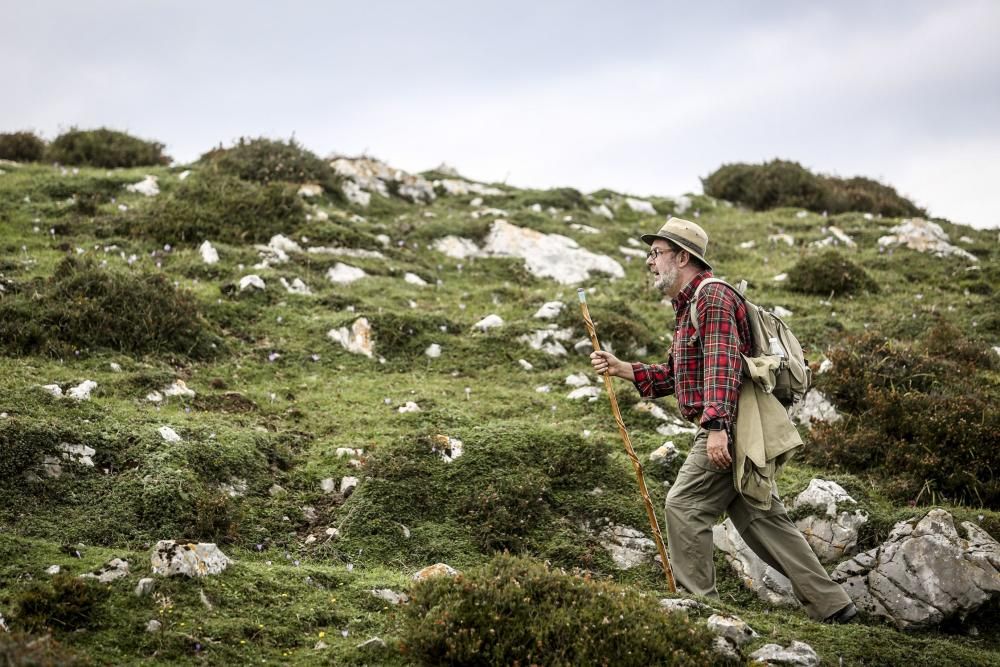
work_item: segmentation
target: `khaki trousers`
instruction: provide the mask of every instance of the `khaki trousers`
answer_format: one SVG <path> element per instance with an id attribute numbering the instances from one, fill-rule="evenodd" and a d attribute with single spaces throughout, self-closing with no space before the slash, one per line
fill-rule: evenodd
<path id="1" fill-rule="evenodd" d="M 716 597 L 713 534 L 712 527 L 723 512 L 728 513 L 744 541 L 766 563 L 790 579 L 795 595 L 812 619 L 825 619 L 849 604 L 851 600 L 840 585 L 832 581 L 801 533 L 788 517 L 781 501 L 774 497 L 769 511 L 758 510 L 747 504 L 734 488 L 731 466 L 722 470 L 709 461 L 706 450 L 708 432 L 699 428 L 690 452 L 667 496 L 666 510 L 669 556 L 677 584 L 693 594 Z"/>

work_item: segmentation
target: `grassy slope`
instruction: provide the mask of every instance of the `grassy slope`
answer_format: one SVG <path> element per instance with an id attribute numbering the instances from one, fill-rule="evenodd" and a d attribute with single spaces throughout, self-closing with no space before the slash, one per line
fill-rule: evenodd
<path id="1" fill-rule="evenodd" d="M 47 277 L 66 254 L 82 253 L 124 268 L 118 251 L 139 256 L 132 270 L 162 271 L 197 296 L 211 324 L 227 336 L 227 352 L 214 361 L 193 362 L 160 357 L 132 358 L 112 351 L 83 350 L 69 358 L 0 356 L 0 408 L 11 422 L 61 429 L 96 448 L 98 471 L 74 471 L 45 484 L 2 483 L 0 492 L 0 612 L 10 620 L 17 594 L 54 563 L 73 573 L 88 571 L 115 556 L 128 556 L 134 575 L 111 586 L 111 595 L 85 632 L 59 634 L 65 645 L 100 662 L 291 662 L 297 664 L 368 661 L 354 646 L 373 635 L 393 642 L 397 614 L 365 591 L 375 588 L 405 589 L 411 572 L 440 559 L 462 569 L 483 562 L 494 543 L 476 525 L 496 521 L 513 549 L 662 593 L 662 579 L 653 567 L 620 573 L 582 524 L 599 525 L 604 518 L 642 528 L 646 522 L 607 404 L 565 401 L 564 376 L 590 368 L 581 354 L 557 361 L 515 342 L 516 334 L 536 328 L 533 311 L 546 300 L 561 299 L 569 305 L 561 320 L 583 338 L 571 288 L 529 276 L 515 260 L 483 259 L 459 262 L 425 249 L 430 240 L 451 232 L 481 238 L 490 222 L 470 218 L 468 198 L 441 198 L 428 208 L 378 200 L 362 222 L 347 222 L 351 213 L 320 203 L 332 222 L 305 224 L 287 235 L 336 239 L 350 229 L 360 245 L 382 232 L 394 240 L 383 261 L 303 255 L 273 269 L 252 270 L 257 254 L 247 247 L 218 244 L 222 263 L 203 267 L 194 245 L 170 249 L 102 223 L 142 211 L 151 201 L 119 189 L 150 172 L 159 175 L 164 198 L 177 183 L 177 169 L 82 170 L 75 176 L 44 166 L 21 166 L 0 176 L 0 273 L 22 285 Z M 977 283 L 997 284 L 996 233 L 945 225 L 953 239 L 968 234 L 984 269 L 966 273 L 964 264 L 902 250 L 879 255 L 875 241 L 896 222 L 847 214 L 831 220 L 790 210 L 751 213 L 696 197 L 720 276 L 749 279 L 756 302 L 792 309 L 794 328 L 814 354 L 846 333 L 876 324 L 917 336 L 937 312 L 964 328 L 977 326 L 996 305 Z M 1000 639 L 981 622 L 979 637 L 940 633 L 905 634 L 875 623 L 834 629 L 810 622 L 800 612 L 764 608 L 721 567 L 722 606 L 743 616 L 768 641 L 806 640 L 831 664 L 893 664 L 920 657 L 936 664 L 1000 664 Z M 831 222 L 858 240 L 858 250 L 844 250 L 884 286 L 884 294 L 831 300 L 791 293 L 770 279 L 798 262 Z M 571 236 L 588 249 L 621 258 L 617 248 L 662 221 L 619 209 L 615 222 L 575 209 L 555 216 L 526 209 L 537 197 L 524 191 L 486 201 L 509 211 L 513 223 Z M 238 563 L 224 575 L 198 582 L 158 581 L 158 597 L 136 598 L 130 589 L 149 569 L 148 550 L 156 540 L 185 536 L 216 539 Z M 628 276 L 612 284 L 596 277 L 586 287 L 598 330 L 622 301 L 653 338 L 649 360 L 657 360 L 672 316 L 650 289 L 640 260 L 622 261 Z M 346 353 L 324 335 L 331 327 L 347 325 L 361 314 L 392 327 L 375 344 L 385 363 Z M 864 547 L 875 546 L 893 521 L 917 511 L 888 504 L 868 479 L 836 476 L 874 514 Z M 320 479 L 359 473 L 333 454 L 337 447 L 364 447 L 370 476 L 349 500 L 321 493 Z M 637 451 L 647 454 L 664 442 L 651 418 L 631 412 L 635 394 L 621 384 L 619 394 Z M 63 198 L 81 185 L 116 193 L 116 201 L 102 204 L 98 218 L 75 214 Z M 78 404 L 52 399 L 37 388 L 44 383 L 76 384 L 86 378 L 100 383 L 92 401 Z M 430 437 L 439 432 L 464 439 L 467 454 L 447 468 L 430 451 Z M 363 267 L 373 276 L 348 287 L 333 286 L 322 277 L 335 260 Z M 199 396 L 154 406 L 141 398 L 181 377 Z M 269 283 L 266 293 L 230 296 L 219 288 L 255 271 Z M 784 493 L 798 492 L 820 471 L 793 465 L 783 480 Z M 284 294 L 277 277 L 301 277 L 318 294 L 311 298 Z M 234 478 L 247 480 L 246 497 L 222 500 L 212 488 Z M 506 328 L 486 334 L 469 331 L 473 323 L 492 312 L 504 317 Z M 511 502 L 500 516 L 477 494 L 488 486 Z M 951 507 L 964 517 L 998 525 L 998 513 Z M 599 237 L 575 232 L 563 219 L 563 214 L 604 231 Z M 185 442 L 166 446 L 155 431 L 168 423 Z M 796 247 L 768 244 L 769 233 L 795 235 Z M 402 281 L 404 271 L 418 273 L 433 286 L 417 288 Z M 649 470 L 653 501 L 662 507 L 664 490 Z M 143 629 L 152 617 L 164 621 L 164 632 L 150 636 Z M 400 415 L 396 408 L 413 399 L 424 412 Z M 432 341 L 444 348 L 438 360 L 420 353 Z M 406 662 L 391 650 L 377 655 L 378 663 Z M 82 561 L 59 547 L 84 542 Z M 201 521 L 179 525 L 176 512 L 193 512 Z M 240 392 L 247 410 L 236 410 L 226 392 Z M 513 473 L 525 473 L 536 485 L 521 490 Z M 341 527 L 342 539 L 326 541 L 327 526 Z M 535 525 L 517 525 L 518 512 L 527 512 Z M 587 461 L 572 461 L 574 448 L 590 453 Z M 536 365 L 527 373 L 516 362 L 523 357 Z M 276 497 L 267 492 L 276 482 L 287 492 Z M 534 391 L 542 383 L 553 386 L 550 395 Z M 535 430 L 546 451 L 533 450 Z M 214 606 L 209 612 L 200 600 L 200 590 Z M 321 637 L 329 649 L 312 649 Z M 737 246 L 754 239 L 754 250 Z"/>

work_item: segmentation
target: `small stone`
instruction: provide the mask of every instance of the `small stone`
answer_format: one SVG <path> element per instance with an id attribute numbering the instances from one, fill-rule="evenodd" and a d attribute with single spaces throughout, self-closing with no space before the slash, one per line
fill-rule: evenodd
<path id="1" fill-rule="evenodd" d="M 41 386 L 42 389 L 53 396 L 59 398 L 63 397 L 63 393 L 61 387 L 56 384 L 50 384 Z"/>
<path id="2" fill-rule="evenodd" d="M 386 648 L 386 642 L 379 637 L 375 637 L 355 646 L 359 650 L 369 650 Z"/>
<path id="3" fill-rule="evenodd" d="M 173 540 L 162 540 L 155 546 L 151 560 L 153 573 L 165 576 L 172 576 L 183 575 L 190 577 L 198 577 L 220 573 L 226 569 L 231 562 L 229 558 L 213 543 L 177 542 Z"/>
<path id="4" fill-rule="evenodd" d="M 786 649 L 777 644 L 766 644 L 749 656 L 752 660 L 764 663 L 768 665 L 792 665 L 800 667 L 813 667 L 820 664 L 819 656 L 811 646 L 799 641 L 793 641 Z"/>
<path id="5" fill-rule="evenodd" d="M 257 274 L 251 274 L 240 278 L 239 287 L 240 292 L 250 289 L 265 290 L 266 288 L 264 281 Z"/>
<path id="6" fill-rule="evenodd" d="M 155 587 L 155 579 L 147 577 L 140 579 L 134 591 L 135 595 L 138 597 L 144 597 L 150 595 L 153 591 Z"/>
<path id="7" fill-rule="evenodd" d="M 53 565 L 46 569 L 46 573 L 50 575 L 55 575 L 61 573 L 61 567 L 58 565 Z"/>
<path id="8" fill-rule="evenodd" d="M 473 328 L 485 332 L 490 329 L 499 327 L 504 324 L 504 320 L 496 314 L 492 314 L 487 316 L 472 326 Z"/>
<path id="9" fill-rule="evenodd" d="M 151 633 L 156 633 L 161 632 L 162 624 L 159 620 L 153 619 L 147 623 L 146 632 Z"/>
<path id="10" fill-rule="evenodd" d="M 336 484 L 333 478 L 323 478 L 320 483 L 322 491 L 327 494 L 333 493 L 336 489 Z"/>
<path id="11" fill-rule="evenodd" d="M 182 439 L 170 426 L 163 426 L 158 429 L 158 432 L 164 441 L 170 443 L 174 443 L 182 441 Z"/>
<path id="12" fill-rule="evenodd" d="M 436 563 L 436 564 L 426 567 L 415 573 L 412 578 L 417 581 L 421 581 L 432 577 L 441 576 L 448 576 L 453 577 L 458 575 L 459 571 L 444 563 Z"/>
<path id="13" fill-rule="evenodd" d="M 440 358 L 442 350 L 440 345 L 436 343 L 433 343 L 425 349 L 425 355 L 430 358 Z"/>
<path id="14" fill-rule="evenodd" d="M 372 595 L 385 601 L 393 605 L 398 605 L 409 601 L 408 595 L 404 593 L 398 593 L 390 589 L 375 589 L 371 591 Z"/>
<path id="15" fill-rule="evenodd" d="M 404 406 L 399 407 L 398 410 L 399 413 L 408 413 L 421 412 L 419 405 L 411 401 L 407 401 Z"/>
<path id="16" fill-rule="evenodd" d="M 91 380 L 87 380 L 68 390 L 67 395 L 69 397 L 79 401 L 90 399 L 92 391 L 97 388 L 98 384 Z"/>
<path id="17" fill-rule="evenodd" d="M 350 476 L 344 476 L 340 482 L 340 493 L 346 498 L 352 494 L 358 485 L 360 480 L 356 477 Z"/>
<path id="18" fill-rule="evenodd" d="M 277 484 L 275 484 L 270 487 L 268 492 L 271 497 L 276 497 L 281 496 L 286 494 L 287 492 L 284 488 Z"/>
<path id="19" fill-rule="evenodd" d="M 737 617 L 717 614 L 713 614 L 706 622 L 709 629 L 716 634 L 727 639 L 732 642 L 735 646 L 739 647 L 748 642 L 759 635 L 745 622 Z"/>
<path id="20" fill-rule="evenodd" d="M 663 466 L 668 466 L 676 460 L 680 453 L 672 441 L 667 441 L 662 445 L 651 453 L 649 457 L 649 462 Z"/>
<path id="21" fill-rule="evenodd" d="M 110 583 L 118 579 L 128 576 L 129 572 L 129 565 L 127 561 L 117 558 L 108 562 L 99 570 L 95 572 L 82 574 L 79 578 L 95 578 L 102 583 Z"/>

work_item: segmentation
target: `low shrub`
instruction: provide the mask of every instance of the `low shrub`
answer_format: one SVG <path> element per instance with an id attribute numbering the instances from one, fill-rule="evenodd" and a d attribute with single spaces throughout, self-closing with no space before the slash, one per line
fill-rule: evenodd
<path id="1" fill-rule="evenodd" d="M 182 244 L 199 244 L 206 240 L 235 243 L 266 242 L 273 236 L 294 228 L 305 220 L 304 206 L 294 187 L 278 183 L 261 185 L 229 176 L 200 174 L 187 179 L 169 194 L 160 197 L 131 221 L 129 230 L 133 235 L 153 238 L 159 243 Z"/>
<path id="2" fill-rule="evenodd" d="M 442 446 L 434 434 L 417 439 L 409 438 L 372 456 L 368 463 L 368 478 L 349 499 L 350 508 L 341 527 L 345 541 L 364 548 L 366 553 L 393 553 L 404 546 L 408 555 L 444 560 L 464 552 L 490 553 L 501 549 L 539 552 L 566 520 L 567 507 L 554 499 L 556 493 L 583 494 L 599 484 L 607 490 L 614 475 L 609 469 L 606 446 L 591 439 L 534 424 L 507 422 L 500 426 L 477 426 L 460 434 L 466 452 L 449 464 L 443 464 L 437 452 Z M 453 535 L 446 543 L 421 543 L 432 525 Z M 399 524 L 423 527 L 403 544 Z"/>
<path id="3" fill-rule="evenodd" d="M 864 269 L 834 250 L 827 250 L 820 254 L 802 259 L 788 271 L 788 287 L 793 291 L 809 294 L 841 296 L 863 291 L 874 293 L 879 292 L 879 286 L 867 273 Z"/>
<path id="4" fill-rule="evenodd" d="M 71 631 L 88 627 L 94 623 L 94 618 L 99 606 L 109 595 L 108 589 L 92 580 L 83 579 L 64 573 L 55 575 L 48 581 L 36 583 L 18 594 L 14 602 L 16 610 L 14 616 L 20 626 L 31 631 L 50 629 L 65 631 Z"/>
<path id="5" fill-rule="evenodd" d="M 78 657 L 65 648 L 50 635 L 33 635 L 15 630 L 11 632 L 0 632 L 0 665 L 7 667 L 73 667 L 92 664 L 89 660 Z"/>
<path id="6" fill-rule="evenodd" d="M 762 164 L 733 163 L 724 165 L 702 180 L 705 194 L 741 204 L 755 210 L 765 210 L 778 207 L 796 207 L 818 212 L 825 211 L 832 214 L 856 211 L 896 217 L 905 216 L 925 216 L 926 212 L 896 192 L 894 188 L 863 177 L 855 177 L 847 179 L 814 174 L 796 162 L 776 159 Z"/>
<path id="7" fill-rule="evenodd" d="M 202 155 L 199 162 L 220 173 L 263 184 L 275 182 L 289 182 L 294 183 L 313 182 L 323 186 L 328 195 L 335 195 L 339 190 L 335 173 L 329 164 L 291 139 L 287 142 L 262 138 L 240 138 L 235 145 L 229 148 L 218 147 Z"/>
<path id="8" fill-rule="evenodd" d="M 407 656 L 423 664 L 456 665 L 476 664 L 485 665 L 697 665 L 714 664 L 716 657 L 711 651 L 712 633 L 683 614 L 665 613 L 658 606 L 656 599 L 609 583 L 566 574 L 530 560 L 501 555 L 479 569 L 457 577 L 435 577 L 419 583 L 411 590 L 411 602 L 404 607 L 400 646 Z"/>
<path id="9" fill-rule="evenodd" d="M 51 425 L 26 424 L 17 419 L 9 419 L 0 424 L 0 481 L 16 483 L 24 472 L 37 468 L 47 456 L 55 454 L 60 443 L 65 441 L 65 435 Z"/>
<path id="10" fill-rule="evenodd" d="M 19 162 L 37 162 L 43 159 L 45 151 L 45 142 L 32 132 L 22 131 L 10 133 L 0 133 L 0 159 L 12 160 Z"/>
<path id="11" fill-rule="evenodd" d="M 104 168 L 125 168 L 142 166 L 168 165 L 172 159 L 162 152 L 164 147 L 161 143 L 143 140 L 123 132 L 102 128 L 94 130 L 81 130 L 74 128 L 58 136 L 49 144 L 45 156 L 47 160 L 68 165 L 86 165 Z"/>
<path id="12" fill-rule="evenodd" d="M 215 355 L 222 341 L 212 330 L 201 314 L 196 298 L 190 292 L 176 288 L 164 274 L 119 271 L 101 267 L 92 261 L 68 257 L 57 268 L 53 276 L 36 285 L 36 295 L 19 294 L 0 302 L 0 345 L 10 353 L 19 354 L 41 353 L 56 356 L 71 356 L 77 349 L 106 348 L 130 354 L 171 354 L 192 358 L 207 358 Z"/>
<path id="13" fill-rule="evenodd" d="M 874 332 L 848 338 L 827 353 L 834 367 L 819 378 L 819 385 L 846 415 L 841 422 L 815 424 L 810 435 L 813 447 L 806 447 L 806 458 L 817 464 L 871 475 L 881 479 L 888 494 L 896 500 L 914 502 L 950 502 L 994 508 L 1000 507 L 1000 479 L 994 474 L 1000 467 L 1000 414 L 994 408 L 1000 398 L 994 383 L 974 381 L 978 372 L 994 370 L 997 364 L 986 345 L 970 339 L 953 326 L 942 322 L 916 343 L 899 343 Z"/>

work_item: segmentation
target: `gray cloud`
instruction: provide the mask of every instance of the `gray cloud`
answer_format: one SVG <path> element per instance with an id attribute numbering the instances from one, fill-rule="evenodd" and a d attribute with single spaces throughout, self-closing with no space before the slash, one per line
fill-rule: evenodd
<path id="1" fill-rule="evenodd" d="M 1000 225 L 1000 197 L 991 186 L 1000 174 L 1000 39 L 1000 5 L 987 1 L 880 3 L 714 2 L 692 8 L 680 3 L 624 2 L 613 7 L 598 2 L 414 3 L 390 2 L 347 3 L 37 2 L 13 6 L 0 30 L 1 85 L 12 100 L 0 108 L 0 130 L 33 128 L 50 137 L 67 126 L 112 126 L 162 141 L 178 160 L 191 160 L 214 145 L 243 136 L 295 137 L 320 154 L 370 152 L 404 168 L 419 171 L 446 159 L 471 177 L 535 186 L 609 187 L 641 194 L 698 191 L 698 179 L 725 162 L 790 158 L 822 172 L 879 177 L 930 208 L 932 213 L 979 226 Z"/>

